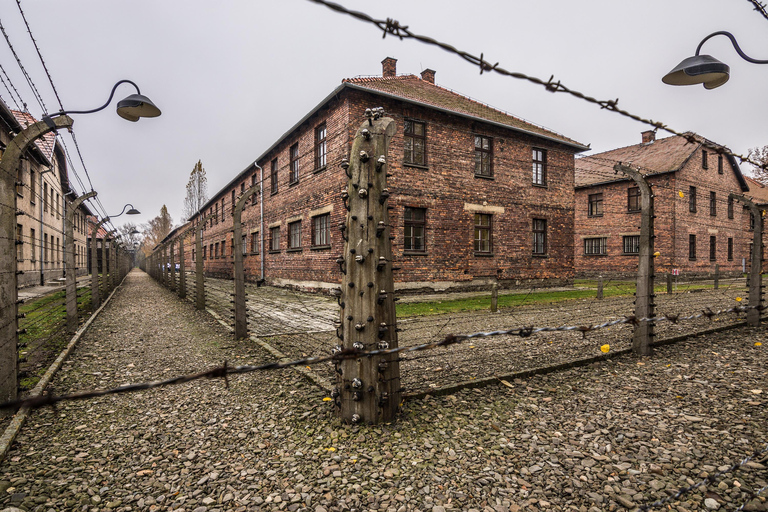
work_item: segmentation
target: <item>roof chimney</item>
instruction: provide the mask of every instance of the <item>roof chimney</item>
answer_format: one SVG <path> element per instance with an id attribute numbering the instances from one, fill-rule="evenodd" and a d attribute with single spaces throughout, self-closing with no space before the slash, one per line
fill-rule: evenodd
<path id="1" fill-rule="evenodd" d="M 435 83 L 435 71 L 431 69 L 426 69 L 421 72 L 421 76 L 422 80 L 426 81 L 433 84 Z"/>
<path id="2" fill-rule="evenodd" d="M 383 69 L 383 77 L 387 78 L 396 77 L 396 65 L 397 59 L 392 58 L 388 57 L 382 61 Z"/>
<path id="3" fill-rule="evenodd" d="M 642 143 L 645 144 L 649 144 L 654 142 L 655 140 L 655 130 L 649 130 L 641 133 L 642 137 Z"/>

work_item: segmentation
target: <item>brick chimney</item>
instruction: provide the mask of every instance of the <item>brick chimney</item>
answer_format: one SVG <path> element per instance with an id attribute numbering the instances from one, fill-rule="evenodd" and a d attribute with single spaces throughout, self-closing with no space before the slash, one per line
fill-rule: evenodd
<path id="1" fill-rule="evenodd" d="M 433 84 L 435 83 L 435 73 L 437 72 L 431 69 L 426 69 L 421 72 L 421 76 L 422 80 L 426 81 Z"/>
<path id="2" fill-rule="evenodd" d="M 396 65 L 397 59 L 392 58 L 388 57 L 382 61 L 383 69 L 383 77 L 388 78 L 396 76 Z"/>
<path id="3" fill-rule="evenodd" d="M 653 130 L 649 130 L 641 133 L 642 137 L 642 143 L 645 144 L 649 144 L 654 142 L 655 140 L 655 131 Z"/>

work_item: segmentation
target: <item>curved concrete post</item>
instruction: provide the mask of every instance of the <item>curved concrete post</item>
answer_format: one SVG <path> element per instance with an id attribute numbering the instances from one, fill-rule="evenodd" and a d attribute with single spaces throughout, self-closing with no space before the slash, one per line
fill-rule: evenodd
<path id="1" fill-rule="evenodd" d="M 94 190 L 75 199 L 66 211 L 65 232 L 65 263 L 67 271 L 65 279 L 66 287 L 66 296 L 67 333 L 74 334 L 77 330 L 78 325 L 77 302 L 77 270 L 75 266 L 74 221 L 75 212 L 84 201 L 97 195 Z"/>
<path id="2" fill-rule="evenodd" d="M 235 329 L 235 338 L 240 339 L 247 338 L 247 323 L 246 304 L 244 284 L 244 280 L 242 232 L 241 217 L 242 211 L 248 199 L 261 188 L 258 184 L 247 189 L 237 202 L 233 215 L 234 267 L 234 284 L 235 292 L 234 307 Z"/>

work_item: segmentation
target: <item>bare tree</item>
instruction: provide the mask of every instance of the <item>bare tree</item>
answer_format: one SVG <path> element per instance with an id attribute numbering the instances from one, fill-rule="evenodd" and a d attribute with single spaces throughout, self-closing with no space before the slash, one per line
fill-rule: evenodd
<path id="1" fill-rule="evenodd" d="M 760 167 L 753 165 L 752 172 L 754 179 L 768 186 L 768 145 L 762 147 L 749 149 L 748 154 L 749 158 L 761 164 Z"/>
<path id="2" fill-rule="evenodd" d="M 182 213 L 183 217 L 182 222 L 186 221 L 202 208 L 203 205 L 208 201 L 207 180 L 206 173 L 200 159 L 191 172 L 189 180 L 186 186 L 186 196 L 184 200 L 183 211 Z"/>
<path id="3" fill-rule="evenodd" d="M 173 227 L 173 222 L 165 204 L 163 205 L 159 215 L 148 222 L 142 225 L 144 236 L 141 249 L 148 256 L 157 244 L 158 244 L 169 234 Z"/>

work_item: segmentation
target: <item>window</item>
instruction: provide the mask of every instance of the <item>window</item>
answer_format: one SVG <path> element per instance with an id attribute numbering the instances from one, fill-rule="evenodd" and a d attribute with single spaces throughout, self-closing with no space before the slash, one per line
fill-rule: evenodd
<path id="1" fill-rule="evenodd" d="M 258 204 L 257 203 L 259 194 L 258 191 L 252 194 L 251 199 L 252 205 Z M 252 187 L 257 184 L 257 177 L 254 173 L 251 178 L 251 187 Z"/>
<path id="2" fill-rule="evenodd" d="M 191 261 L 194 262 L 196 261 L 196 249 L 193 248 L 191 251 Z"/>
<path id="3" fill-rule="evenodd" d="M 23 196 L 23 190 L 24 186 L 23 182 L 24 168 L 24 160 L 20 159 L 18 163 L 16 180 L 15 187 L 16 192 L 18 196 Z"/>
<path id="4" fill-rule="evenodd" d="M 31 261 L 34 262 L 36 261 L 36 234 L 35 229 L 31 229 L 30 231 L 31 249 Z"/>
<path id="5" fill-rule="evenodd" d="M 241 248 L 242 254 L 245 255 L 247 254 L 247 235 L 242 235 Z"/>
<path id="6" fill-rule="evenodd" d="M 404 162 L 408 164 L 422 165 L 426 166 L 426 144 L 425 123 L 411 120 L 404 120 Z"/>
<path id="7" fill-rule="evenodd" d="M 301 221 L 296 221 L 288 224 L 288 230 L 289 234 L 288 247 L 289 250 L 301 249 Z"/>
<path id="8" fill-rule="evenodd" d="M 48 198 L 48 184 L 44 183 L 43 207 L 45 213 L 49 212 L 48 211 L 48 203 L 49 205 Z"/>
<path id="9" fill-rule="evenodd" d="M 749 229 L 751 230 L 754 230 L 755 226 L 755 217 L 753 213 L 751 212 L 750 213 Z"/>
<path id="10" fill-rule="evenodd" d="M 734 217 L 734 198 L 729 196 L 727 206 L 727 213 L 728 219 L 733 219 Z"/>
<path id="11" fill-rule="evenodd" d="M 723 174 L 723 156 L 722 154 L 718 154 L 718 174 Z"/>
<path id="12" fill-rule="evenodd" d="M 215 205 L 214 212 L 213 222 L 214 224 L 218 224 L 218 201 Z"/>
<path id="13" fill-rule="evenodd" d="M 639 187 L 630 187 L 628 190 L 628 211 L 632 212 L 636 212 L 641 211 L 641 195 Z"/>
<path id="14" fill-rule="evenodd" d="M 404 210 L 404 251 L 417 252 L 422 252 L 426 251 L 425 240 L 426 214 L 426 209 L 420 208 L 414 208 L 406 207 Z M 477 248 L 477 235 L 475 243 Z M 488 250 L 483 252 L 490 252 L 490 247 Z"/>
<path id="15" fill-rule="evenodd" d="M 708 152 L 704 150 L 702 152 L 702 168 L 704 169 L 708 169 Z"/>
<path id="16" fill-rule="evenodd" d="M 49 261 L 48 257 L 49 243 L 48 235 L 44 234 L 43 256 L 44 263 Z"/>
<path id="17" fill-rule="evenodd" d="M 56 192 L 55 212 L 58 220 L 60 218 L 61 206 L 61 198 L 58 192 L 57 194 Z"/>
<path id="18" fill-rule="evenodd" d="M 588 238 L 584 239 L 584 255 L 607 255 L 607 238 L 602 237 L 600 238 Z"/>
<path id="19" fill-rule="evenodd" d="M 62 262 L 61 261 L 61 257 L 62 253 L 61 249 L 60 238 L 56 236 L 55 257 L 55 261 L 58 263 Z"/>
<path id="20" fill-rule="evenodd" d="M 546 254 L 547 248 L 547 244 L 546 219 L 533 219 L 532 223 L 533 245 L 532 251 L 534 255 L 542 255 Z"/>
<path id="21" fill-rule="evenodd" d="M 546 186 L 546 152 L 545 150 L 533 148 L 532 153 L 532 181 L 534 185 Z"/>
<path id="22" fill-rule="evenodd" d="M 689 238 L 689 259 L 691 260 L 695 260 L 696 258 L 696 235 L 690 233 Z"/>
<path id="23" fill-rule="evenodd" d="M 492 160 L 492 139 L 484 136 L 474 135 L 475 155 L 475 176 L 489 177 L 493 177 Z"/>
<path id="24" fill-rule="evenodd" d="M 312 218 L 312 247 L 319 247 L 330 246 L 330 214 L 324 214 Z"/>
<path id="25" fill-rule="evenodd" d="M 623 254 L 639 254 L 639 247 L 640 235 L 630 235 L 628 236 L 623 236 Z"/>
<path id="26" fill-rule="evenodd" d="M 206 258 L 206 246 L 202 246 L 202 259 L 205 260 Z"/>
<path id="27" fill-rule="evenodd" d="M 689 191 L 689 211 L 693 213 L 697 212 L 696 203 L 696 187 L 694 186 L 690 186 Z"/>
<path id="28" fill-rule="evenodd" d="M 230 241 L 230 255 L 234 260 L 235 252 L 235 243 L 234 236 Z M 225 251 L 225 242 L 222 242 L 222 256 L 226 256 Z"/>
<path id="29" fill-rule="evenodd" d="M 315 128 L 315 169 L 320 170 L 326 167 L 327 161 L 327 133 L 326 124 L 324 123 Z"/>
<path id="30" fill-rule="evenodd" d="M 716 261 L 717 257 L 716 256 L 716 236 L 710 236 L 709 247 L 709 255 L 710 261 Z"/>
<path id="31" fill-rule="evenodd" d="M 210 244 L 209 247 L 209 259 L 214 259 L 214 244 Z"/>
<path id="32" fill-rule="evenodd" d="M 728 238 L 727 241 L 727 257 L 728 261 L 732 261 L 733 259 L 733 238 Z"/>
<path id="33" fill-rule="evenodd" d="M 278 164 L 277 157 L 271 161 L 271 171 L 270 176 L 271 190 L 271 194 L 276 194 L 278 191 Z"/>
<path id="34" fill-rule="evenodd" d="M 299 179 L 299 151 L 298 142 L 290 147 L 290 161 L 289 184 L 293 184 L 298 183 Z"/>
<path id="35" fill-rule="evenodd" d="M 29 183 L 30 191 L 30 202 L 31 204 L 35 204 L 36 189 L 36 174 L 34 170 L 30 170 L 30 179 Z"/>
<path id="36" fill-rule="evenodd" d="M 271 252 L 276 252 L 280 250 L 280 227 L 274 227 L 270 228 L 270 232 L 269 247 Z"/>
<path id="37" fill-rule="evenodd" d="M 710 191 L 710 197 L 709 206 L 710 216 L 716 216 L 717 213 L 716 208 L 716 192 L 712 191 Z"/>
<path id="38" fill-rule="evenodd" d="M 225 220 L 225 210 L 226 212 L 225 205 L 225 198 L 222 198 L 221 203 L 221 214 L 222 214 L 221 218 L 222 224 Z"/>
<path id="39" fill-rule="evenodd" d="M 492 230 L 492 219 L 490 214 L 478 214 L 480 213 L 474 215 L 474 251 L 477 253 L 491 253 L 492 245 L 491 228 Z"/>
<path id="40" fill-rule="evenodd" d="M 214 258 L 218 259 L 219 257 L 219 244 L 218 242 L 214 244 Z"/>
<path id="41" fill-rule="evenodd" d="M 240 196 L 242 196 L 244 194 L 245 190 L 245 182 L 242 182 L 240 186 Z"/>
<path id="42" fill-rule="evenodd" d="M 597 193 L 595 194 L 590 194 L 588 197 L 588 217 L 598 217 L 603 215 L 603 193 Z"/>
<path id="43" fill-rule="evenodd" d="M 232 190 L 231 193 L 231 213 L 234 217 L 234 215 L 236 204 L 236 194 L 235 190 Z"/>
<path id="44" fill-rule="evenodd" d="M 22 262 L 24 258 L 23 243 L 23 228 L 21 224 L 17 224 L 16 231 L 16 247 L 17 253 L 16 257 L 18 262 Z"/>

